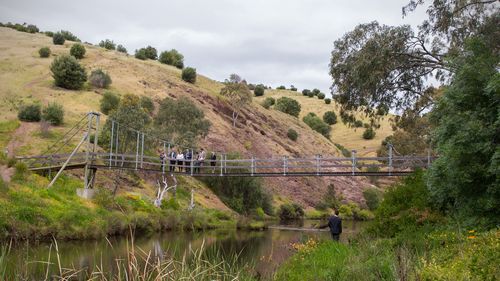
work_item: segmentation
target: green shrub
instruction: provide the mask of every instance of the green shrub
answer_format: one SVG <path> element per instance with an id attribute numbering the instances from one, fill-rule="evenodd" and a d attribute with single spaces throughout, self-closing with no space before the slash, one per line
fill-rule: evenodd
<path id="1" fill-rule="evenodd" d="M 46 31 L 43 33 L 47 36 L 52 38 L 54 36 L 54 32 L 50 31 Z"/>
<path id="2" fill-rule="evenodd" d="M 102 98 L 100 101 L 100 111 L 107 115 L 112 111 L 117 109 L 120 101 L 120 97 L 114 93 L 109 91 L 105 91 Z"/>
<path id="3" fill-rule="evenodd" d="M 53 44 L 58 45 L 63 45 L 65 41 L 64 35 L 59 32 L 58 32 L 54 34 L 53 33 L 52 39 L 53 37 Z"/>
<path id="4" fill-rule="evenodd" d="M 365 130 L 363 134 L 363 138 L 367 140 L 373 139 L 375 137 L 376 133 L 374 129 L 370 127 Z"/>
<path id="5" fill-rule="evenodd" d="M 316 88 L 312 90 L 312 92 L 314 96 L 317 96 L 322 92 L 318 89 Z"/>
<path id="6" fill-rule="evenodd" d="M 297 117 L 299 116 L 301 110 L 301 106 L 296 100 L 286 97 L 280 97 L 276 102 L 275 109 L 283 112 L 292 116 Z"/>
<path id="7" fill-rule="evenodd" d="M 108 88 L 109 86 L 112 82 L 111 78 L 108 73 L 107 73 L 100 69 L 96 69 L 91 72 L 91 73 L 89 77 L 89 81 L 92 86 L 98 88 Z"/>
<path id="8" fill-rule="evenodd" d="M 160 54 L 159 60 L 160 62 L 165 64 L 174 66 L 180 69 L 183 69 L 184 65 L 184 56 L 176 50 L 174 49 L 173 49 L 169 51 L 165 51 Z"/>
<path id="9" fill-rule="evenodd" d="M 260 207 L 259 207 L 255 209 L 255 215 L 257 219 L 261 220 L 265 218 L 265 214 L 264 210 Z"/>
<path id="10" fill-rule="evenodd" d="M 298 135 L 297 131 L 296 131 L 293 129 L 289 129 L 287 133 L 287 137 L 293 141 L 296 141 L 298 137 Z"/>
<path id="11" fill-rule="evenodd" d="M 278 213 L 279 218 L 282 220 L 302 219 L 304 216 L 304 212 L 303 208 L 299 205 L 295 203 L 291 203 L 293 204 L 284 204 L 280 206 Z"/>
<path id="12" fill-rule="evenodd" d="M 267 97 L 262 103 L 261 105 L 265 108 L 268 109 L 275 104 L 276 100 L 275 99 L 271 97 Z"/>
<path id="13" fill-rule="evenodd" d="M 254 95 L 257 96 L 263 96 L 265 91 L 265 90 L 263 86 L 257 85 L 254 90 Z"/>
<path id="14" fill-rule="evenodd" d="M 46 121 L 52 125 L 57 126 L 62 124 L 64 120 L 64 111 L 63 106 L 59 104 L 54 102 L 55 103 L 49 103 L 47 107 L 43 109 L 42 116 L 42 120 Z"/>
<path id="15" fill-rule="evenodd" d="M 312 129 L 323 135 L 325 137 L 330 139 L 330 135 L 331 127 L 317 116 L 317 115 L 312 112 L 303 117 L 304 124 L 305 123 Z"/>
<path id="16" fill-rule="evenodd" d="M 304 89 L 303 91 L 302 89 L 302 93 L 304 96 L 308 96 L 310 92 L 311 93 L 312 92 L 308 89 Z"/>
<path id="17" fill-rule="evenodd" d="M 146 96 L 141 96 L 140 101 L 142 109 L 143 108 L 150 114 L 154 112 L 155 106 L 153 101 L 150 97 Z"/>
<path id="18" fill-rule="evenodd" d="M 290 86 L 290 91 L 295 91 L 296 93 L 297 89 L 294 85 L 293 85 Z"/>
<path id="19" fill-rule="evenodd" d="M 197 74 L 196 73 L 196 69 L 191 67 L 185 67 L 187 68 L 183 69 L 181 77 L 182 77 L 182 80 L 186 81 L 186 82 L 194 84 L 196 81 Z"/>
<path id="20" fill-rule="evenodd" d="M 68 89 L 72 89 L 76 90 L 81 88 L 87 79 L 87 75 L 85 70 L 78 62 L 74 57 L 67 55 L 63 55 L 56 58 L 52 63 L 50 69 L 55 80 L 55 84 L 60 87 Z"/>
<path id="21" fill-rule="evenodd" d="M 340 150 L 341 150 L 342 155 L 345 157 L 351 157 L 352 155 L 351 151 L 347 149 L 343 146 L 341 144 L 335 143 L 334 145 Z"/>
<path id="22" fill-rule="evenodd" d="M 147 59 L 146 50 L 143 48 L 142 48 L 138 50 L 135 50 L 135 58 L 142 60 L 146 60 Z"/>
<path id="23" fill-rule="evenodd" d="M 359 128 L 363 127 L 364 126 L 362 121 L 360 120 L 356 120 L 354 123 L 354 127 Z"/>
<path id="24" fill-rule="evenodd" d="M 21 162 L 16 162 L 15 167 L 14 165 L 15 169 L 14 175 L 13 175 L 11 180 L 15 182 L 20 182 L 24 181 L 28 173 L 28 168 L 25 163 Z"/>
<path id="25" fill-rule="evenodd" d="M 26 28 L 27 32 L 30 33 L 37 33 L 39 32 L 39 28 L 35 25 L 29 24 Z"/>
<path id="26" fill-rule="evenodd" d="M 86 51 L 85 47 L 81 44 L 77 43 L 72 46 L 70 50 L 70 55 L 71 55 L 78 59 L 82 59 L 84 56 L 86 52 Z"/>
<path id="27" fill-rule="evenodd" d="M 113 41 L 109 39 L 104 39 L 106 40 L 101 40 L 98 45 L 103 48 L 107 49 L 108 50 L 115 50 L 116 46 L 114 42 Z"/>
<path id="28" fill-rule="evenodd" d="M 286 90 L 286 87 L 282 85 L 280 86 L 279 86 L 275 89 L 280 90 Z"/>
<path id="29" fill-rule="evenodd" d="M 373 211 L 374 210 L 378 208 L 379 204 L 382 199 L 382 192 L 376 188 L 368 188 L 363 191 L 363 195 L 367 205 L 369 209 Z"/>
<path id="30" fill-rule="evenodd" d="M 65 40 L 77 42 L 80 42 L 80 39 L 70 32 L 69 31 L 61 30 L 60 32 L 62 36 L 63 36 Z"/>
<path id="31" fill-rule="evenodd" d="M 328 111 L 324 113 L 323 117 L 323 121 L 328 124 L 331 125 L 336 124 L 337 122 L 337 117 L 334 111 Z"/>
<path id="32" fill-rule="evenodd" d="M 353 212 L 350 206 L 345 204 L 344 204 L 340 206 L 339 210 L 340 216 L 344 217 L 345 218 L 352 218 L 353 216 Z"/>
<path id="33" fill-rule="evenodd" d="M 32 104 L 30 105 L 24 105 L 19 108 L 18 115 L 18 119 L 22 121 L 31 122 L 37 122 L 41 120 L 41 108 L 40 104 Z"/>
<path id="34" fill-rule="evenodd" d="M 46 58 L 50 56 L 51 52 L 50 48 L 48 47 L 43 47 L 39 49 L 39 54 L 41 58 Z"/>
<path id="35" fill-rule="evenodd" d="M 325 104 L 331 104 L 331 99 L 330 98 L 326 98 L 325 100 L 324 98 Z"/>
<path id="36" fill-rule="evenodd" d="M 166 210 L 170 209 L 173 210 L 178 210 L 180 209 L 180 205 L 175 198 L 171 197 L 171 198 L 167 200 L 163 200 L 161 203 L 161 209 Z"/>
<path id="37" fill-rule="evenodd" d="M 324 99 L 325 98 L 325 94 L 324 93 L 320 93 L 317 95 L 318 99 Z"/>
<path id="38" fill-rule="evenodd" d="M 116 50 L 119 52 L 123 53 L 127 53 L 127 49 L 122 45 L 120 44 L 116 46 Z"/>
<path id="39" fill-rule="evenodd" d="M 314 92 L 308 92 L 308 95 L 306 95 L 310 98 L 314 97 L 315 96 Z"/>

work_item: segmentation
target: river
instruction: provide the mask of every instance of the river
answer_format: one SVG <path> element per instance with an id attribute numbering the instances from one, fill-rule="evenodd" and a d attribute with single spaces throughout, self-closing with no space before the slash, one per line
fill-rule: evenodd
<path id="1" fill-rule="evenodd" d="M 147 253 L 151 252 L 155 257 L 174 257 L 181 259 L 183 255 L 189 255 L 203 247 L 203 251 L 217 251 L 222 255 L 228 257 L 239 254 L 238 262 L 255 268 L 255 273 L 264 279 L 268 279 L 282 263 L 294 253 L 291 243 L 304 242 L 313 237 L 318 240 L 331 239 L 328 231 L 310 231 L 312 225 L 319 222 L 307 220 L 290 224 L 270 224 L 270 228 L 262 231 L 244 231 L 240 230 L 226 231 L 218 230 L 199 232 L 178 232 L 174 231 L 151 235 L 137 235 L 134 241 L 136 247 Z M 127 257 L 127 251 L 130 247 L 130 240 L 125 237 L 114 237 L 106 239 L 89 241 L 58 241 L 57 245 L 61 266 L 65 268 L 80 269 L 84 271 L 99 266 L 105 271 L 111 271 L 117 259 L 123 259 Z M 50 259 L 53 264 L 49 271 L 56 272 L 58 260 L 54 249 L 55 245 L 48 242 L 33 243 L 28 241 L 12 246 L 7 258 L 7 277 L 13 272 L 22 272 L 36 280 L 44 278 L 47 268 L 46 262 Z M 340 239 L 344 243 L 348 243 L 349 238 L 360 231 L 366 224 L 362 222 L 350 221 L 343 221 L 344 232 Z"/>

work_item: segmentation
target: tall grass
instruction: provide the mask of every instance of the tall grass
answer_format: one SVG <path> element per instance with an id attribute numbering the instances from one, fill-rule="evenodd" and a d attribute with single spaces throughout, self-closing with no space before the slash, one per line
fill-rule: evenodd
<path id="1" fill-rule="evenodd" d="M 104 269 L 101 262 L 91 268 L 67 268 L 62 266 L 57 241 L 53 241 L 49 248 L 48 261 L 32 261 L 44 265 L 44 269 L 35 273 L 29 271 L 28 263 L 22 268 L 15 272 L 6 273 L 5 269 L 8 256 L 7 250 L 3 248 L 0 254 L 0 280 L 79 280 L 126 281 L 193 280 L 235 280 L 255 280 L 251 275 L 251 267 L 239 264 L 239 255 L 235 254 L 227 258 L 218 250 L 209 251 L 204 248 L 204 241 L 200 248 L 185 254 L 179 260 L 165 255 L 156 255 L 151 251 L 147 252 L 134 245 L 133 239 L 127 243 L 126 258 L 116 258 L 112 269 Z M 51 262 L 51 255 L 55 256 L 55 262 Z"/>

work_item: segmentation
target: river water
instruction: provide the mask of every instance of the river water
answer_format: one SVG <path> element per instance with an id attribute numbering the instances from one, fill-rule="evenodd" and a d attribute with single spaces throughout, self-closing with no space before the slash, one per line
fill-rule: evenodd
<path id="1" fill-rule="evenodd" d="M 304 242 L 311 238 L 319 240 L 331 239 L 328 231 L 311 230 L 311 226 L 320 222 L 307 220 L 290 224 L 271 224 L 269 229 L 262 231 L 242 231 L 238 230 L 230 231 L 178 232 L 174 231 L 145 236 L 137 236 L 134 241 L 136 247 L 147 253 L 151 252 L 155 256 L 175 257 L 181 260 L 183 255 L 190 255 L 201 248 L 205 251 L 218 251 L 220 255 L 229 257 L 237 254 L 239 263 L 255 268 L 256 274 L 266 279 L 272 276 L 281 263 L 295 253 L 290 244 L 298 242 Z M 89 270 L 98 266 L 105 271 L 112 271 L 117 259 L 125 259 L 130 248 L 130 240 L 125 237 L 114 237 L 107 239 L 88 241 L 57 241 L 60 263 L 63 268 L 81 269 L 82 271 Z M 12 246 L 7 258 L 7 277 L 13 272 L 24 272 L 23 276 L 30 276 L 33 280 L 43 279 L 45 275 L 50 252 L 50 260 L 53 265 L 50 271 L 56 273 L 58 261 L 55 252 L 55 244 L 48 242 L 39 243 L 27 242 Z M 366 225 L 362 222 L 344 221 L 341 241 L 347 244 L 350 237 L 357 233 Z"/>

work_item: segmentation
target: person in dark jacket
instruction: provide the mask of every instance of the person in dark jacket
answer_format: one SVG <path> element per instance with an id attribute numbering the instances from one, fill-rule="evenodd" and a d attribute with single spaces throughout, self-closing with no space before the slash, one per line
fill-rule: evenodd
<path id="1" fill-rule="evenodd" d="M 340 237 L 340 235 L 342 232 L 342 221 L 340 217 L 338 216 L 339 212 L 336 208 L 333 215 L 329 218 L 328 223 L 323 225 L 319 226 L 319 228 L 324 228 L 328 227 L 330 228 L 330 232 L 334 241 L 339 241 Z"/>

